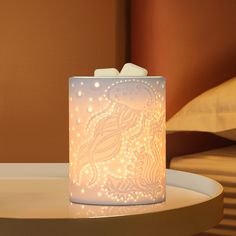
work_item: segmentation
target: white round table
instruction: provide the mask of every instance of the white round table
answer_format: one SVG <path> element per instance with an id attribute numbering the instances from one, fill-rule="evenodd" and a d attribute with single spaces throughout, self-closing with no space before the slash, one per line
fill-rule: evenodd
<path id="1" fill-rule="evenodd" d="M 166 202 L 158 204 L 131 206 L 102 206 L 73 204 L 69 202 L 68 185 L 68 180 L 65 176 L 67 167 L 65 164 L 65 173 L 47 176 L 37 175 L 16 176 L 16 175 L 4 177 L 0 175 L 0 235 L 7 236 L 32 235 L 36 236 L 41 235 L 45 236 L 49 235 L 104 236 L 121 236 L 144 235 L 177 236 L 192 235 L 206 230 L 214 226 L 221 220 L 223 213 L 223 189 L 221 185 L 215 181 L 199 175 L 173 170 L 167 170 L 167 195 Z"/>

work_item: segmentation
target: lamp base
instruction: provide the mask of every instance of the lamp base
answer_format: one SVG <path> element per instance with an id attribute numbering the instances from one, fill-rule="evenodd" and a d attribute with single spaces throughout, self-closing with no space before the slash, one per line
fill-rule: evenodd
<path id="1" fill-rule="evenodd" d="M 133 202 L 126 202 L 128 203 L 122 202 L 105 202 L 91 201 L 81 200 L 70 197 L 70 201 L 75 204 L 92 205 L 110 206 L 129 206 L 142 205 L 146 205 L 162 203 L 166 201 L 166 197 L 164 195 L 163 197 L 157 200 L 150 202 L 150 200 L 148 201 L 143 201 L 137 202 L 139 201 Z"/>

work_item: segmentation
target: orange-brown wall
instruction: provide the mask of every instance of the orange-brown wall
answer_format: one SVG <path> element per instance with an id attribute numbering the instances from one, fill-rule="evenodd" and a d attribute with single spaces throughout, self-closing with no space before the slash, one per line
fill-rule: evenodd
<path id="1" fill-rule="evenodd" d="M 167 118 L 169 118 L 190 100 L 202 92 L 228 79 L 236 74 L 236 0 L 204 0 L 196 1 L 182 0 L 178 1 L 170 0 L 132 0 L 131 26 L 132 32 L 131 36 L 132 62 L 136 63 L 147 68 L 152 76 L 161 74 L 167 78 Z M 168 142 L 167 151 L 173 155 L 195 151 L 210 148 L 210 143 L 218 145 L 223 145 L 229 143 L 224 140 L 209 141 L 209 145 L 207 144 L 209 135 L 204 134 L 204 137 L 198 134 L 198 138 L 190 139 L 188 134 L 185 142 L 176 135 L 172 142 Z"/>
<path id="2" fill-rule="evenodd" d="M 68 118 L 67 89 L 68 77 L 74 75 L 92 75 L 95 68 L 104 67 L 120 67 L 125 61 L 127 54 L 125 50 L 127 45 L 126 32 L 126 5 L 125 0 L 72 0 L 68 1 L 64 0 L 3 0 L 0 4 L 0 162 L 68 162 Z"/>

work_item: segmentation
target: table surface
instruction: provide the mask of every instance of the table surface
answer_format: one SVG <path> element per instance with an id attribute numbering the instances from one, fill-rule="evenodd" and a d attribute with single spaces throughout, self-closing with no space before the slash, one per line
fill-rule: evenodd
<path id="1" fill-rule="evenodd" d="M 48 235 L 64 235 L 70 233 L 78 233 L 75 235 L 146 235 L 191 235 L 205 230 L 213 226 L 219 222 L 222 216 L 223 203 L 222 194 L 223 190 L 221 185 L 214 181 L 205 177 L 185 172 L 171 170 L 167 170 L 167 185 L 166 202 L 159 204 L 142 205 L 132 206 L 101 206 L 77 204 L 70 203 L 69 198 L 68 180 L 65 174 L 54 176 L 25 176 L 0 177 L 0 231 L 8 235 L 25 235 L 26 230 L 33 230 L 35 236 L 37 233 L 35 229 L 43 225 L 53 229 Z M 48 231 L 42 232 L 42 227 L 39 235 L 47 235 Z M 65 173 L 67 168 L 65 164 Z"/>

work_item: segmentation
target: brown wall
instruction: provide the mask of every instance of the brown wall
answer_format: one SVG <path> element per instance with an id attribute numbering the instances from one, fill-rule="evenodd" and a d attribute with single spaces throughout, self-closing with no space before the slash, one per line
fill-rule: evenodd
<path id="1" fill-rule="evenodd" d="M 68 1 L 64 0 L 3 0 L 0 4 L 0 162 L 68 162 L 68 124 L 67 87 L 68 77 L 72 75 L 91 75 L 96 67 L 119 67 L 124 63 L 126 56 L 125 48 L 127 44 L 126 35 L 126 5 L 125 0 L 72 0 Z"/>
<path id="2" fill-rule="evenodd" d="M 131 5 L 132 13 L 132 34 L 131 38 L 132 44 L 132 61 L 147 68 L 152 76 L 160 74 L 167 78 L 167 118 L 169 118 L 191 99 L 202 92 L 228 79 L 236 74 L 236 0 L 204 0 L 196 1 L 182 0 L 178 1 L 170 0 L 133 0 Z M 207 149 L 215 145 L 215 146 L 229 144 L 224 140 L 218 139 L 210 135 L 204 134 L 204 136 L 198 135 L 191 140 L 190 134 L 184 134 L 185 138 L 174 135 L 173 140 L 167 139 L 168 143 L 167 149 L 170 155 L 174 155 Z"/>

